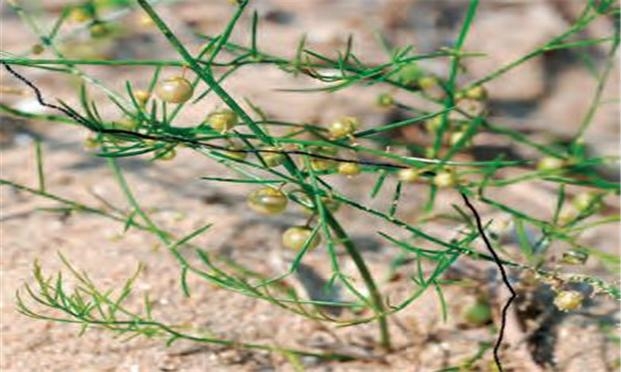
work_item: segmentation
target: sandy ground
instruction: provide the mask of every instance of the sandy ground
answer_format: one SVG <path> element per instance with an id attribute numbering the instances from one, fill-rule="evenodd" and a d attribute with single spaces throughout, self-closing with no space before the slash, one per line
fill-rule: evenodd
<path id="1" fill-rule="evenodd" d="M 136 307 L 148 292 L 158 319 L 229 339 L 303 349 L 337 351 L 361 357 L 355 362 L 329 362 L 310 357 L 300 360 L 307 371 L 433 371 L 462 363 L 477 353 L 480 343 L 494 341 L 494 328 L 466 326 L 463 320 L 463 308 L 475 301 L 476 288 L 493 294 L 493 305 L 499 309 L 504 291 L 498 287 L 494 266 L 461 258 L 450 273 L 457 278 L 471 277 L 476 287 L 445 286 L 449 318 L 442 320 L 437 294 L 430 290 L 389 321 L 396 351 L 385 356 L 374 348 L 377 330 L 374 324 L 340 328 L 300 318 L 273 306 L 216 287 L 190 275 L 191 298 L 185 298 L 180 291 L 178 264 L 153 236 L 132 228 L 124 234 L 122 224 L 87 213 L 65 214 L 52 210 L 58 203 L 7 187 L 1 187 L 1 311 L 2 333 L 1 370 L 12 371 L 289 371 L 296 369 L 283 355 L 180 341 L 167 348 L 162 339 L 137 338 L 128 341 L 102 329 L 90 329 L 78 338 L 79 326 L 30 319 L 16 312 L 15 293 L 32 281 L 33 261 L 38 260 L 48 276 L 63 268 L 59 252 L 103 288 L 118 288 L 141 264 L 144 268 L 129 302 Z M 209 222 L 215 225 L 193 242 L 209 252 L 228 256 L 269 277 L 286 271 L 290 256 L 280 248 L 280 234 L 292 221 L 303 223 L 306 217 L 297 208 L 275 218 L 258 218 L 244 205 L 249 186 L 205 182 L 200 176 L 232 175 L 229 170 L 183 148 L 172 162 L 153 162 L 147 157 L 119 160 L 136 197 L 160 227 L 180 237 Z M 386 1 L 300 2 L 277 0 L 256 2 L 262 21 L 259 43 L 268 52 L 289 55 L 305 30 L 311 47 L 327 53 L 344 44 L 349 32 L 356 38 L 355 50 L 363 61 L 380 62 L 384 57 L 373 35 L 375 30 L 383 30 L 393 43 L 414 43 L 422 53 L 446 44 L 459 24 L 466 2 Z M 42 139 L 47 192 L 89 205 L 108 208 L 101 200 L 124 210 L 130 210 L 106 162 L 82 147 L 87 131 L 66 125 L 25 121 L 1 115 L 2 152 L 0 158 L 1 178 L 32 187 L 37 185 L 34 139 Z M 619 357 L 618 347 L 607 328 L 619 321 L 618 305 L 603 295 L 588 301 L 582 311 L 566 315 L 552 310 L 548 292 L 533 300 L 523 300 L 520 310 L 536 305 L 548 310 L 532 315 L 527 311 L 511 312 L 504 361 L 514 371 L 546 370 L 534 363 L 538 353 L 553 355 L 560 371 L 608 371 Z M 573 134 L 589 104 L 596 81 L 566 55 L 553 55 L 536 59 L 490 86 L 494 119 L 510 126 L 527 126 L 540 139 Z M 342 114 L 358 115 L 367 127 L 392 115 L 373 106 L 381 87 L 356 88 L 333 94 L 296 94 L 274 91 L 278 88 L 317 86 L 315 82 L 294 78 L 270 67 L 248 67 L 224 84 L 235 98 L 246 97 L 276 119 L 326 123 Z M 541 0 L 506 6 L 484 1 L 467 45 L 474 50 L 487 50 L 491 60 L 470 65 L 468 78 L 480 76 L 563 30 L 576 12 L 576 4 Z M 386 296 L 398 299 L 415 290 L 407 278 L 415 269 L 407 266 L 398 269 L 401 279 L 389 280 L 388 264 L 399 251 L 374 232 L 381 231 L 406 239 L 404 231 L 345 207 L 337 213 L 357 243 Z M 193 49 L 200 45 L 189 35 L 188 25 L 208 34 L 220 31 L 233 10 L 227 1 L 186 1 L 158 8 Z M 557 190 L 546 183 L 526 183 L 490 192 L 490 196 L 533 214 L 549 218 Z M 595 154 L 618 154 L 619 136 L 617 103 L 601 106 L 586 137 Z M 124 36 L 111 50 L 124 58 L 173 58 L 174 54 L 155 31 L 145 30 Z M 325 250 L 317 249 L 304 258 L 304 271 L 288 278 L 286 283 L 304 292 L 304 285 L 317 286 L 331 274 Z M 29 48 L 34 38 L 3 3 L 2 14 L 2 50 L 19 53 Z M 38 83 L 49 99 L 60 98 L 75 103 L 75 82 L 48 71 L 18 68 Z M 111 88 L 120 90 L 127 79 L 139 87 L 147 82 L 148 72 L 129 68 L 85 68 Z M 333 177 L 328 181 L 354 199 L 380 207 L 389 203 L 391 187 L 372 201 L 368 195 L 372 177 L 362 176 L 357 183 Z M 581 243 L 611 254 L 619 254 L 618 225 L 610 224 L 590 230 L 579 237 Z M 421 187 L 406 187 L 399 217 L 415 218 L 424 199 Z M 614 281 L 617 277 L 593 259 L 576 271 Z M 181 124 L 216 107 L 213 99 L 188 108 L 180 118 Z M 29 92 L 23 96 L 3 95 L 2 102 L 25 109 L 37 109 Z M 441 236 L 454 235 L 459 224 L 426 224 L 425 230 Z M 437 213 L 452 212 L 451 203 L 460 203 L 456 194 L 439 195 Z M 603 21 L 588 29 L 589 36 L 598 37 L 609 32 L 611 25 Z M 534 350 L 526 338 L 547 331 L 545 345 Z M 618 78 L 606 86 L 604 99 L 618 99 Z M 498 25 L 518 24 L 526 31 L 517 39 Z M 491 370 L 489 351 L 473 370 Z M 618 200 L 609 199 L 604 213 L 618 213 Z M 20 87 L 19 83 L 3 72 L 2 85 Z M 114 115 L 114 107 L 101 101 L 102 115 Z M 61 1 L 44 2 L 49 11 L 58 12 Z M 481 208 L 485 219 L 501 217 L 497 212 Z M 434 64 L 427 67 L 442 74 L 446 65 Z M 353 272 L 353 264 L 343 259 L 344 270 Z M 234 40 L 245 40 L 247 33 L 234 33 Z M 120 22 L 132 27 L 131 15 Z M 594 48 L 593 55 L 602 55 L 604 50 Z M 614 167 L 603 171 L 616 176 Z M 247 15 L 240 23 L 249 26 Z M 524 285 L 524 293 L 535 293 Z"/>

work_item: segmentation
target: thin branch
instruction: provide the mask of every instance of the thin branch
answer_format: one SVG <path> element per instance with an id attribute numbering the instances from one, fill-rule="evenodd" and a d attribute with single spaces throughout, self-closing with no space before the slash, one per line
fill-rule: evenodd
<path id="1" fill-rule="evenodd" d="M 517 296 L 517 294 L 511 284 L 506 271 L 499 256 L 493 248 L 488 238 L 485 233 L 483 224 L 479 214 L 464 192 L 460 192 L 461 195 L 466 205 L 472 213 L 476 221 L 477 229 L 494 260 L 501 274 L 502 280 L 511 295 L 502 308 L 502 317 L 498 336 L 493 351 L 495 362 L 500 372 L 504 371 L 503 370 L 499 355 L 499 351 L 502 343 L 507 321 L 507 313 L 510 306 Z"/>

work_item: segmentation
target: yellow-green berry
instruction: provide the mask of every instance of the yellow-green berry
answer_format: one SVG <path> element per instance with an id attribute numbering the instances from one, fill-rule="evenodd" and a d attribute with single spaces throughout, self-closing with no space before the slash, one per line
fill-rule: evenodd
<path id="1" fill-rule="evenodd" d="M 425 128 L 427 132 L 434 133 L 441 127 L 442 121 L 442 115 L 438 115 L 425 121 Z"/>
<path id="2" fill-rule="evenodd" d="M 597 194 L 590 192 L 584 192 L 575 196 L 572 200 L 572 205 L 579 211 L 584 211 L 593 206 L 597 204 Z"/>
<path id="3" fill-rule="evenodd" d="M 247 152 L 245 151 L 237 151 L 239 150 L 243 150 L 242 146 L 232 145 L 228 147 L 228 151 L 225 151 L 224 154 L 229 157 L 234 159 L 241 160 L 245 160 L 247 157 Z"/>
<path id="4" fill-rule="evenodd" d="M 122 130 L 131 131 L 135 130 L 138 125 L 137 121 L 130 117 L 126 116 L 125 116 L 120 119 L 114 122 L 113 124 L 113 128 Z"/>
<path id="5" fill-rule="evenodd" d="M 584 296 L 580 292 L 573 290 L 565 290 L 558 293 L 555 297 L 553 302 L 556 307 L 560 310 L 565 312 L 573 310 L 580 308 L 584 300 Z"/>
<path id="6" fill-rule="evenodd" d="M 72 21 L 76 23 L 80 23 L 88 21 L 91 17 L 90 13 L 86 11 L 86 9 L 82 7 L 75 7 L 70 11 L 69 15 L 69 19 Z"/>
<path id="7" fill-rule="evenodd" d="M 476 326 L 482 326 L 489 323 L 492 318 L 492 314 L 490 306 L 488 302 L 480 300 L 478 300 L 475 304 L 465 310 L 464 315 L 464 319 L 470 324 Z"/>
<path id="8" fill-rule="evenodd" d="M 349 136 L 354 133 L 359 126 L 359 121 L 357 118 L 350 116 L 345 116 L 336 121 L 330 125 L 328 129 L 331 137 L 334 139 L 340 139 Z"/>
<path id="9" fill-rule="evenodd" d="M 158 160 L 168 161 L 173 159 L 176 157 L 176 153 L 175 149 L 171 148 L 172 149 L 165 150 L 165 151 L 160 153 L 157 157 Z"/>
<path id="10" fill-rule="evenodd" d="M 341 202 L 331 197 L 321 197 L 321 202 L 322 200 L 323 205 L 328 211 L 332 212 L 336 212 L 341 206 Z M 315 200 L 308 197 L 304 195 L 301 201 L 303 201 L 304 211 L 309 214 L 313 213 L 317 209 L 315 205 Z"/>
<path id="11" fill-rule="evenodd" d="M 335 157 L 338 153 L 338 149 L 335 147 L 319 146 L 309 148 L 309 152 L 319 156 L 312 156 L 310 160 L 310 166 L 313 171 L 323 171 L 332 170 L 337 167 L 337 162 L 334 160 L 323 158 L 323 156 L 328 157 Z"/>
<path id="12" fill-rule="evenodd" d="M 35 55 L 39 55 L 44 52 L 44 47 L 40 44 L 36 44 L 32 46 L 31 52 Z"/>
<path id="13" fill-rule="evenodd" d="M 317 171 L 317 172 L 333 170 L 336 166 L 336 162 L 331 160 L 318 158 L 314 158 L 310 160 L 310 165 L 313 171 Z"/>
<path id="14" fill-rule="evenodd" d="M 282 237 L 282 242 L 284 246 L 293 250 L 300 250 L 306 246 L 308 246 L 308 249 L 312 249 L 318 246 L 321 240 L 319 235 L 317 234 L 311 239 L 312 234 L 312 230 L 310 228 L 303 226 L 296 226 L 288 228 L 283 234 Z"/>
<path id="15" fill-rule="evenodd" d="M 349 177 L 354 176 L 355 176 L 361 173 L 361 169 L 359 165 L 356 163 L 344 162 L 339 164 L 338 169 L 339 174 L 344 175 Z"/>
<path id="16" fill-rule="evenodd" d="M 146 105 L 147 101 L 149 100 L 150 96 L 149 92 L 142 90 L 137 90 L 133 92 L 133 94 L 134 98 L 138 104 L 142 106 Z"/>
<path id="17" fill-rule="evenodd" d="M 410 63 L 400 66 L 398 70 L 393 75 L 395 80 L 400 83 L 408 86 L 413 84 L 425 73 L 418 65 L 415 61 L 410 62 Z"/>
<path id="18" fill-rule="evenodd" d="M 387 93 L 383 93 L 377 96 L 377 105 L 385 108 L 390 107 L 394 105 L 394 98 L 391 94 Z"/>
<path id="19" fill-rule="evenodd" d="M 427 91 L 433 89 L 438 85 L 438 81 L 436 77 L 429 75 L 428 76 L 424 76 L 420 78 L 419 78 L 417 82 L 419 87 L 424 91 Z"/>
<path id="20" fill-rule="evenodd" d="M 154 26 L 154 22 L 150 16 L 147 13 L 141 12 L 137 14 L 137 22 L 139 26 L 147 28 Z"/>
<path id="21" fill-rule="evenodd" d="M 233 128 L 238 122 L 238 118 L 236 113 L 231 110 L 227 109 L 223 109 L 212 113 L 207 116 L 206 122 L 215 130 L 221 133 L 223 133 Z"/>
<path id="22" fill-rule="evenodd" d="M 251 192 L 247 199 L 248 206 L 255 211 L 262 214 L 272 215 L 281 213 L 286 209 L 288 202 L 286 195 L 280 190 L 269 187 L 264 187 Z"/>
<path id="23" fill-rule="evenodd" d="M 183 103 L 189 100 L 193 94 L 193 86 L 188 80 L 181 76 L 176 76 L 164 80 L 158 83 L 155 90 L 156 95 L 163 101 L 170 103 Z"/>
<path id="24" fill-rule="evenodd" d="M 89 30 L 91 37 L 96 38 L 101 38 L 106 36 L 110 34 L 110 29 L 108 25 L 106 23 L 102 22 L 94 22 L 89 28 Z"/>
<path id="25" fill-rule="evenodd" d="M 420 174 L 420 173 L 418 169 L 412 168 L 405 168 L 398 171 L 398 177 L 399 181 L 407 183 L 414 183 L 419 180 Z"/>
<path id="26" fill-rule="evenodd" d="M 326 208 L 331 212 L 335 212 L 340 208 L 341 204 L 341 202 L 333 198 L 329 197 L 321 197 L 321 200 Z"/>
<path id="27" fill-rule="evenodd" d="M 450 187 L 456 185 L 458 180 L 457 176 L 454 171 L 450 170 L 439 171 L 434 177 L 433 180 L 434 185 L 441 188 Z"/>
<path id="28" fill-rule="evenodd" d="M 576 209 L 571 206 L 564 208 L 560 211 L 558 218 L 558 223 L 562 226 L 566 225 L 576 219 L 579 213 Z"/>
<path id="29" fill-rule="evenodd" d="M 272 168 L 280 165 L 284 162 L 285 158 L 284 154 L 283 154 L 281 149 L 274 147 L 265 147 L 260 154 L 261 157 L 264 161 L 268 167 Z"/>
<path id="30" fill-rule="evenodd" d="M 467 98 L 479 101 L 485 100 L 487 97 L 487 91 L 483 86 L 479 85 L 470 88 L 464 91 L 464 97 Z"/>
<path id="31" fill-rule="evenodd" d="M 464 137 L 465 133 L 466 132 L 455 132 L 450 135 L 450 139 L 449 142 L 451 146 L 454 146 L 455 145 Z M 470 140 L 467 140 L 464 144 L 466 147 L 470 145 Z"/>
<path id="32" fill-rule="evenodd" d="M 537 169 L 540 170 L 558 170 L 564 168 L 566 164 L 565 160 L 550 156 L 546 156 L 539 160 L 537 164 Z"/>
<path id="33" fill-rule="evenodd" d="M 465 113 L 471 116 L 479 116 L 485 113 L 487 109 L 487 103 L 483 100 L 477 100 L 470 98 L 465 97 L 459 100 L 457 103 L 458 108 Z"/>
<path id="34" fill-rule="evenodd" d="M 88 150 L 90 150 L 98 148 L 100 145 L 100 141 L 95 138 L 94 136 L 90 136 L 86 138 L 83 143 L 83 147 Z"/>

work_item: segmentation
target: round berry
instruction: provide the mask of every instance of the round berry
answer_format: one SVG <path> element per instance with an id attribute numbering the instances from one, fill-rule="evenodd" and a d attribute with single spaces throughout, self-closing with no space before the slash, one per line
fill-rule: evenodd
<path id="1" fill-rule="evenodd" d="M 321 157 L 311 157 L 310 162 L 310 166 L 313 171 L 324 171 L 336 169 L 337 165 L 336 161 L 328 159 Z M 314 146 L 309 148 L 309 152 L 320 156 L 333 157 L 338 154 L 338 150 L 336 147 L 322 146 Z"/>
<path id="2" fill-rule="evenodd" d="M 464 97 L 467 98 L 479 101 L 485 100 L 487 97 L 487 93 L 486 89 L 482 86 L 480 85 L 479 85 L 471 87 L 463 92 Z"/>
<path id="3" fill-rule="evenodd" d="M 464 319 L 470 324 L 474 326 L 482 326 L 489 323 L 492 319 L 492 313 L 489 304 L 485 301 L 478 300 L 475 304 L 465 310 L 464 315 Z"/>
<path id="4" fill-rule="evenodd" d="M 330 135 L 333 139 L 340 139 L 349 136 L 354 133 L 359 126 L 359 121 L 357 118 L 350 116 L 345 116 L 331 124 L 329 128 L 328 128 Z"/>
<path id="5" fill-rule="evenodd" d="M 70 11 L 69 15 L 69 19 L 72 21 L 76 23 L 80 23 L 88 21 L 91 17 L 90 13 L 84 8 L 82 7 L 75 7 Z"/>
<path id="6" fill-rule="evenodd" d="M 289 228 L 283 233 L 282 238 L 282 242 L 284 246 L 293 250 L 300 250 L 306 246 L 308 246 L 308 249 L 312 249 L 318 246 L 321 240 L 319 235 L 317 234 L 311 239 L 312 231 L 310 228 L 303 226 L 295 226 Z"/>
<path id="7" fill-rule="evenodd" d="M 93 23 L 89 28 L 89 30 L 91 37 L 96 38 L 101 38 L 109 35 L 110 33 L 110 29 L 108 25 L 106 23 L 97 21 L 99 22 L 97 22 Z"/>
<path id="8" fill-rule="evenodd" d="M 169 103 L 183 103 L 189 100 L 193 94 L 193 89 L 192 85 L 188 80 L 181 76 L 174 76 L 176 77 L 169 78 L 159 82 L 155 90 L 158 97 L 162 100 Z"/>
<path id="9" fill-rule="evenodd" d="M 146 105 L 147 101 L 149 100 L 150 96 L 149 92 L 142 90 L 137 90 L 133 92 L 133 94 L 134 98 L 138 104 L 142 106 Z"/>
<path id="10" fill-rule="evenodd" d="M 278 214 L 285 210 L 288 203 L 288 200 L 285 194 L 280 190 L 269 187 L 264 187 L 251 192 L 246 200 L 250 208 L 259 213 L 271 215 Z"/>
<path id="11" fill-rule="evenodd" d="M 451 170 L 444 170 L 446 171 L 441 171 L 437 173 L 433 179 L 433 183 L 438 187 L 442 187 L 441 188 L 454 186 L 457 182 L 457 177 L 455 173 Z"/>
<path id="12" fill-rule="evenodd" d="M 285 158 L 284 154 L 283 154 L 281 149 L 274 147 L 266 147 L 261 150 L 265 150 L 265 152 L 261 152 L 260 155 L 268 167 L 272 168 L 280 165 L 284 162 Z"/>
<path id="13" fill-rule="evenodd" d="M 313 171 L 317 171 L 318 172 L 331 170 L 335 168 L 336 167 L 336 163 L 334 161 L 326 159 L 316 158 L 314 158 L 310 160 L 310 165 Z"/>
<path id="14" fill-rule="evenodd" d="M 157 159 L 159 160 L 168 161 L 173 159 L 176 157 L 176 153 L 175 149 L 171 148 L 172 149 L 165 150 L 165 151 L 158 154 L 157 155 Z"/>
<path id="15" fill-rule="evenodd" d="M 138 125 L 138 123 L 133 118 L 126 116 L 125 116 L 120 119 L 114 122 L 113 124 L 113 128 L 122 130 L 131 131 L 135 130 Z"/>
<path id="16" fill-rule="evenodd" d="M 424 76 L 420 78 L 419 78 L 417 82 L 419 87 L 424 91 L 427 91 L 434 88 L 438 85 L 438 79 L 433 76 Z"/>
<path id="17" fill-rule="evenodd" d="M 93 136 L 90 136 L 86 138 L 83 143 L 83 147 L 87 150 L 92 150 L 97 148 L 100 146 L 100 142 L 97 138 Z"/>
<path id="18" fill-rule="evenodd" d="M 386 108 L 390 107 L 394 105 L 394 98 L 391 94 L 387 93 L 381 93 L 377 98 L 377 105 L 381 107 Z"/>
<path id="19" fill-rule="evenodd" d="M 355 176 L 361 173 L 361 170 L 360 166 L 356 163 L 345 162 L 339 164 L 338 169 L 339 174 L 344 175 L 349 177 L 354 176 Z"/>
<path id="20" fill-rule="evenodd" d="M 144 28 L 149 28 L 153 26 L 155 24 L 151 17 L 146 13 L 142 12 L 141 12 L 137 14 L 136 18 L 138 25 Z"/>
<path id="21" fill-rule="evenodd" d="M 411 85 L 415 83 L 424 73 L 424 72 L 418 65 L 415 61 L 409 63 L 401 66 L 398 71 L 394 72 L 394 79 L 398 82 L 405 85 Z"/>
<path id="22" fill-rule="evenodd" d="M 223 133 L 233 128 L 237 124 L 238 120 L 237 114 L 231 110 L 225 109 L 209 114 L 206 121 L 213 129 L 221 133 Z"/>
<path id="23" fill-rule="evenodd" d="M 449 141 L 450 145 L 453 146 L 457 144 L 465 135 L 465 132 L 455 132 L 451 134 Z M 463 145 L 467 147 L 471 145 L 470 139 L 468 139 Z"/>
<path id="24" fill-rule="evenodd" d="M 238 151 L 244 149 L 240 146 L 236 145 L 232 145 L 228 147 L 229 150 L 224 152 L 225 155 L 231 158 L 239 160 L 245 160 L 247 157 L 247 152 L 243 151 Z"/>
<path id="25" fill-rule="evenodd" d="M 438 115 L 425 121 L 425 129 L 430 133 L 434 133 L 441 127 L 442 123 L 442 116 Z"/>
<path id="26" fill-rule="evenodd" d="M 579 214 L 579 212 L 574 208 L 570 206 L 571 207 L 563 208 L 560 212 L 558 218 L 558 223 L 562 226 L 563 226 L 575 221 Z"/>
<path id="27" fill-rule="evenodd" d="M 436 156 L 436 152 L 434 148 L 431 146 L 429 146 L 424 149 L 424 151 L 425 157 L 429 158 L 433 158 Z"/>
<path id="28" fill-rule="evenodd" d="M 341 202 L 333 198 L 329 197 L 320 197 L 321 201 L 326 209 L 331 212 L 335 212 L 341 207 Z M 310 198 L 305 195 L 300 200 L 304 202 L 303 206 L 306 213 L 311 214 L 316 210 L 318 210 L 315 204 L 315 198 Z"/>
<path id="29" fill-rule="evenodd" d="M 555 157 L 547 156 L 541 159 L 540 159 L 537 165 L 537 169 L 540 170 L 558 170 L 563 168 L 566 164 L 564 160 L 562 159 L 557 158 Z"/>
<path id="30" fill-rule="evenodd" d="M 398 177 L 399 181 L 407 183 L 412 183 L 416 182 L 419 178 L 420 174 L 418 170 L 414 168 L 405 168 L 398 171 Z"/>
<path id="31" fill-rule="evenodd" d="M 468 115 L 473 116 L 479 116 L 487 111 L 487 104 L 482 100 L 477 100 L 469 98 L 463 98 L 457 102 L 457 107 L 461 110 Z"/>
<path id="32" fill-rule="evenodd" d="M 564 311 L 569 311 L 577 309 L 583 304 L 584 296 L 580 292 L 573 290 L 565 290 L 558 293 L 554 299 L 553 303 L 559 310 Z"/>
<path id="33" fill-rule="evenodd" d="M 418 86 L 424 95 L 436 100 L 443 99 L 446 95 L 446 93 L 439 81 L 438 78 L 432 75 L 427 75 L 419 78 L 417 82 Z"/>
<path id="34" fill-rule="evenodd" d="M 592 192 L 584 192 L 575 196 L 572 201 L 573 206 L 579 211 L 584 211 L 597 204 L 598 204 L 597 195 Z"/>
<path id="35" fill-rule="evenodd" d="M 44 52 L 44 47 L 40 44 L 36 44 L 32 46 L 31 51 L 34 55 L 39 55 Z"/>
<path id="36" fill-rule="evenodd" d="M 321 199 L 325 207 L 331 212 L 336 212 L 340 207 L 341 206 L 341 202 L 337 200 L 330 197 L 321 197 Z"/>

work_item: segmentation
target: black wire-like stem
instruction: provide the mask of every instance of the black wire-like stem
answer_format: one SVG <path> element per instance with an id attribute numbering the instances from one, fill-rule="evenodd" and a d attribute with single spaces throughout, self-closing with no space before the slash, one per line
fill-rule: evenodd
<path id="1" fill-rule="evenodd" d="M 499 270 L 504 284 L 511 294 L 511 295 L 502 308 L 501 318 L 501 322 L 497 339 L 493 351 L 494 360 L 499 371 L 502 372 L 503 370 L 499 355 L 499 351 L 502 343 L 507 321 L 507 313 L 510 306 L 517 296 L 517 294 L 510 283 L 508 275 L 500 259 L 490 242 L 484 231 L 483 223 L 479 214 L 464 192 L 460 192 L 465 204 L 471 211 L 476 221 L 477 229 Z"/>
<path id="2" fill-rule="evenodd" d="M 22 75 L 18 73 L 8 64 L 4 62 L 0 62 L 4 66 L 6 70 L 14 76 L 32 89 L 35 94 L 37 100 L 40 105 L 50 108 L 54 109 L 63 113 L 70 117 L 76 121 L 82 124 L 91 127 L 87 120 L 64 108 L 60 106 L 46 102 L 43 98 L 43 96 L 41 92 L 37 86 Z"/>
<path id="3" fill-rule="evenodd" d="M 207 148 L 214 150 L 235 153 L 273 154 L 292 155 L 304 155 L 314 158 L 339 162 L 345 162 L 386 168 L 399 169 L 411 168 L 410 166 L 386 162 L 382 162 L 343 158 L 309 152 L 301 150 L 258 149 L 227 147 L 204 142 L 193 139 L 167 134 L 163 136 L 158 136 L 120 129 L 105 128 L 100 126 L 94 126 L 85 118 L 75 112 L 71 111 L 64 107 L 49 103 L 45 101 L 41 92 L 37 86 L 22 75 L 15 71 L 9 64 L 0 61 L 6 70 L 33 90 L 37 100 L 40 105 L 59 111 L 70 117 L 77 122 L 90 129 L 99 133 L 108 134 L 120 134 L 143 139 L 182 143 L 190 144 Z M 427 171 L 422 175 L 433 176 L 434 172 Z"/>

